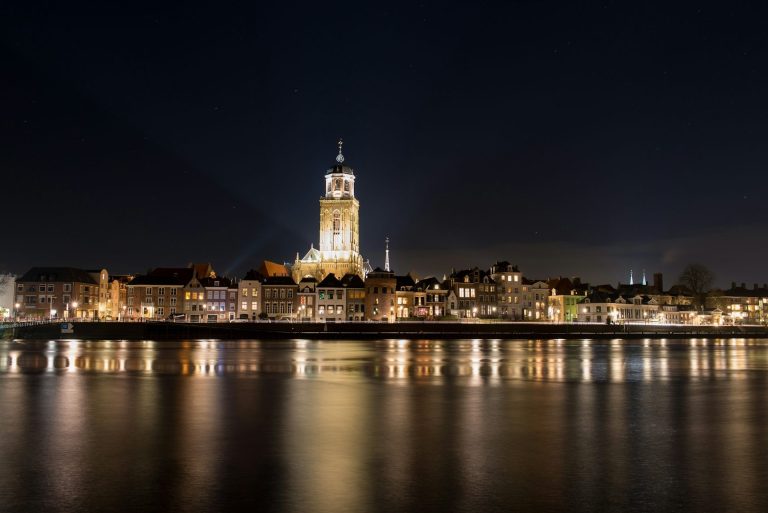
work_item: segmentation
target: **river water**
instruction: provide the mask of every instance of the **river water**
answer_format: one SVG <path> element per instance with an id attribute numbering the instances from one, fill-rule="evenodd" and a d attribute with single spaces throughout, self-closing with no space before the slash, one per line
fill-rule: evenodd
<path id="1" fill-rule="evenodd" d="M 141 511 L 389 512 L 598 511 L 768 511 L 768 340 L 646 340 L 625 341 L 501 340 L 259 341 L 119 342 L 0 341 L 0 512 Z"/>

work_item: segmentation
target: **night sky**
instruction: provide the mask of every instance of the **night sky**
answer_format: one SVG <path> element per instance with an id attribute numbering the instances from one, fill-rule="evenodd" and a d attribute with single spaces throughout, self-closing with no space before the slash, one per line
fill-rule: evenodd
<path id="1" fill-rule="evenodd" d="M 768 282 L 766 226 L 768 188 L 768 11 L 734 2 L 696 5 L 614 1 L 589 6 L 540 2 L 400 4 L 255 2 L 238 8 L 78 7 L 18 5 L 1 7 L 0 172 L 3 188 L 0 269 L 19 273 L 36 264 L 108 268 L 112 273 L 144 272 L 147 268 L 210 260 L 220 274 L 239 275 L 262 260 L 291 261 L 318 239 L 318 199 L 323 192 L 324 172 L 334 161 L 337 139 L 343 136 L 346 162 L 356 170 L 363 256 L 383 267 L 385 235 L 390 237 L 394 271 L 441 276 L 452 268 L 485 267 L 500 259 L 516 262 L 529 277 L 578 276 L 595 283 L 627 281 L 628 269 L 664 272 L 668 285 L 688 262 L 702 262 L 717 274 L 716 284 Z"/>

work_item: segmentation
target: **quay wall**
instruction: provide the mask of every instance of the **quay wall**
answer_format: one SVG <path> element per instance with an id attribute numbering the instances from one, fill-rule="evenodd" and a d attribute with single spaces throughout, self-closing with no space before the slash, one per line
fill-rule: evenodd
<path id="1" fill-rule="evenodd" d="M 93 340 L 167 340 L 212 339 L 377 339 L 385 338 L 422 339 L 478 338 L 491 339 L 506 338 L 529 339 L 640 338 L 768 338 L 768 329 L 764 326 L 676 326 L 580 324 L 524 323 L 520 322 L 468 323 L 440 322 L 368 323 L 268 323 L 264 322 L 240 323 L 120 322 L 76 322 L 71 324 L 71 330 L 62 330 L 63 323 L 0 326 L 0 337 L 7 339 L 38 339 L 59 340 L 70 339 Z"/>

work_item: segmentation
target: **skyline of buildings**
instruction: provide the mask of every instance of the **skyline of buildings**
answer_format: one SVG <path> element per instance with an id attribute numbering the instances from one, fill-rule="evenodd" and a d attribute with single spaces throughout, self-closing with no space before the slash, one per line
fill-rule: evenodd
<path id="1" fill-rule="evenodd" d="M 440 279 L 433 275 L 421 279 L 411 273 L 397 275 L 390 268 L 389 236 L 384 241 L 384 268 L 373 269 L 360 253 L 360 203 L 355 194 L 355 171 L 345 163 L 341 139 L 336 160 L 324 174 L 324 195 L 320 197 L 318 249 L 312 244 L 303 258 L 297 253 L 293 263 L 278 264 L 265 259 L 258 270 L 252 269 L 241 278 L 218 275 L 210 263 L 189 264 L 185 267 L 157 267 L 145 273 L 110 276 L 107 269 L 85 270 L 69 267 L 33 267 L 7 287 L 14 291 L 10 298 L 6 289 L 2 315 L 6 318 L 76 318 L 124 320 L 163 319 L 214 322 L 268 319 L 331 322 L 374 320 L 387 321 L 410 319 L 497 319 L 515 321 L 586 322 L 644 322 L 681 323 L 764 322 L 768 296 L 767 285 L 748 291 L 743 283 L 708 299 L 696 312 L 694 294 L 676 285 L 665 291 L 661 273 L 654 274 L 654 283 L 648 286 L 644 268 L 639 284 L 634 282 L 634 271 L 629 269 L 629 284 L 591 286 L 577 278 L 529 278 L 514 264 L 501 260 L 485 269 L 477 267 L 450 271 Z"/>

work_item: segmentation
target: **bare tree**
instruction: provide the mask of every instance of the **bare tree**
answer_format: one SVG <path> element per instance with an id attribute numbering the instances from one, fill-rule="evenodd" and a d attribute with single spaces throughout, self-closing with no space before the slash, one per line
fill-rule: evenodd
<path id="1" fill-rule="evenodd" d="M 709 291 L 715 278 L 714 273 L 704 265 L 694 263 L 686 266 L 678 279 L 678 283 L 690 290 L 693 295 L 694 301 L 694 305 L 698 307 L 703 307 L 705 303 L 707 294 Z"/>

